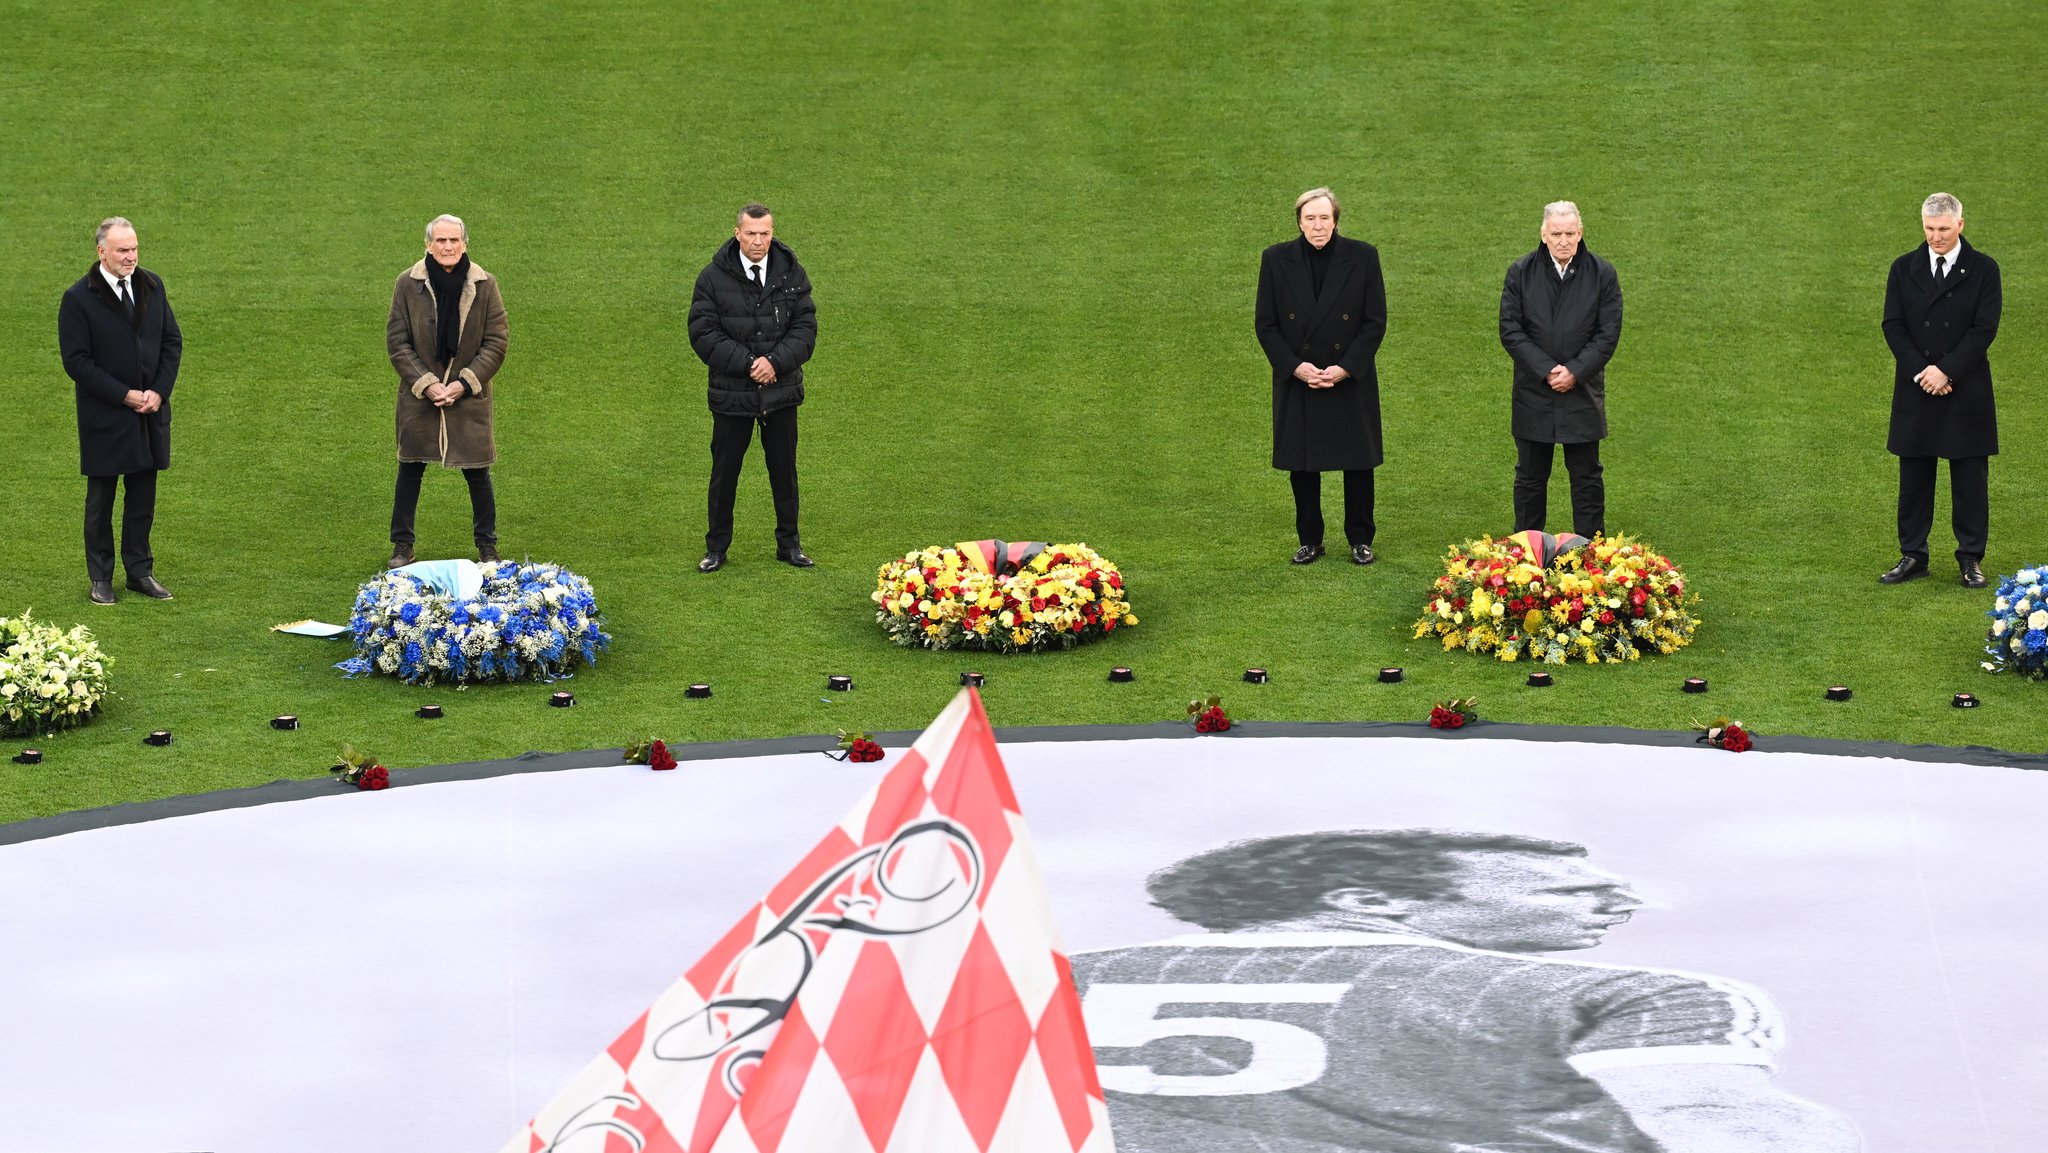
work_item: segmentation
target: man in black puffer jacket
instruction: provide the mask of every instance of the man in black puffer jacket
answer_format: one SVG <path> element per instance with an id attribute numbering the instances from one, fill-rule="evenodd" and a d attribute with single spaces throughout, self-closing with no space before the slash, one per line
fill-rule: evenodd
<path id="1" fill-rule="evenodd" d="M 737 480 L 757 422 L 760 427 L 776 518 L 777 558 L 801 569 L 814 563 L 801 547 L 798 532 L 797 409 L 804 397 L 802 365 L 811 357 L 816 341 L 815 312 L 808 275 L 789 247 L 773 238 L 773 218 L 767 207 L 754 202 L 740 211 L 733 239 L 724 244 L 696 280 L 687 326 L 693 348 L 709 369 L 708 403 L 713 415 L 706 549 L 699 571 L 712 572 L 722 567 L 731 541 Z"/>

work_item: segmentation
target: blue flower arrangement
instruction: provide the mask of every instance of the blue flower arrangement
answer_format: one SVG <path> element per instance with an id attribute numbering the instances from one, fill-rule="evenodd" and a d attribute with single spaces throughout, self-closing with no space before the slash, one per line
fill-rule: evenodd
<path id="1" fill-rule="evenodd" d="M 336 665 L 351 677 L 380 671 L 416 685 L 522 680 L 550 681 L 566 677 L 578 663 L 592 663 L 610 644 L 588 580 L 555 564 L 504 562 L 482 566 L 483 585 L 477 597 L 459 600 L 409 572 L 393 569 L 361 586 L 349 624 L 356 655 Z"/>
<path id="2" fill-rule="evenodd" d="M 1987 642 L 1986 652 L 1990 659 L 1982 662 L 1982 668 L 1995 673 L 2011 671 L 2033 679 L 2048 679 L 2048 566 L 2033 566 L 1999 579 Z"/>

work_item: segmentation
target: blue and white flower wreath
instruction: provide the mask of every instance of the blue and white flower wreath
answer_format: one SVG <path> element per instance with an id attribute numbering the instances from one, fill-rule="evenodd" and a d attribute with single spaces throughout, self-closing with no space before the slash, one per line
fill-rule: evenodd
<path id="1" fill-rule="evenodd" d="M 356 656 L 335 665 L 351 677 L 380 671 L 416 685 L 522 680 L 550 681 L 566 677 L 578 663 L 592 663 L 610 644 L 588 580 L 554 564 L 505 562 L 478 567 L 464 561 L 454 579 L 438 580 L 432 564 L 388 571 L 360 587 L 349 626 Z"/>
<path id="2" fill-rule="evenodd" d="M 2015 672 L 2032 679 L 2048 679 L 2048 564 L 2020 569 L 2014 576 L 2001 578 L 1998 582 L 1985 651 L 1991 659 L 1981 662 L 1983 669 L 1993 672 Z"/>

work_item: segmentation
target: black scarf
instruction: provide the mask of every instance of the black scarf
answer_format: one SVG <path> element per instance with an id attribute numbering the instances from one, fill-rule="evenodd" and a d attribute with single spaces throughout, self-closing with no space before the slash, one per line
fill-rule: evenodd
<path id="1" fill-rule="evenodd" d="M 437 336 L 435 354 L 436 369 L 450 365 L 456 357 L 460 331 L 459 308 L 461 295 L 471 265 L 466 253 L 452 269 L 445 269 L 430 255 L 425 262 L 428 281 L 436 302 Z"/>

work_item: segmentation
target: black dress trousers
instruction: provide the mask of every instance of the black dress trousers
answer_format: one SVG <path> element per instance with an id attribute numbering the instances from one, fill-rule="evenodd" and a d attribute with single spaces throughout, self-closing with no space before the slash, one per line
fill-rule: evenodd
<path id="1" fill-rule="evenodd" d="M 155 469 L 118 476 L 88 476 L 84 518 L 84 535 L 89 581 L 112 581 L 115 551 L 111 517 L 117 486 L 125 488 L 120 546 L 121 558 L 127 577 L 139 578 L 153 574 L 153 554 L 150 543 L 158 479 Z"/>
<path id="2" fill-rule="evenodd" d="M 1957 559 L 1982 561 L 1988 538 L 1988 456 L 1952 458 L 1950 462 L 1951 511 Z M 1898 538 L 1902 555 L 1915 558 L 1924 565 L 1928 560 L 1927 544 L 1933 518 L 1939 457 L 1927 456 L 1899 457 Z"/>
<path id="3" fill-rule="evenodd" d="M 1570 479 L 1574 533 L 1590 539 L 1604 530 L 1604 471 L 1599 458 L 1599 440 L 1562 444 L 1565 465 Z M 1553 443 L 1516 437 L 1517 457 L 1513 488 L 1515 531 L 1544 530 L 1547 513 L 1547 491 L 1554 458 Z"/>
<path id="4" fill-rule="evenodd" d="M 798 549 L 798 484 L 796 462 L 798 409 L 792 405 L 758 417 L 713 413 L 712 464 L 708 491 L 707 553 L 726 553 L 733 535 L 734 506 L 739 475 L 758 423 L 776 518 L 775 536 L 778 554 Z"/>
<path id="5" fill-rule="evenodd" d="M 1376 531 L 1374 512 L 1374 469 L 1343 469 L 1344 529 L 1349 546 L 1371 545 Z M 1289 471 L 1290 482 L 1294 498 L 1298 542 L 1303 545 L 1323 545 L 1325 525 L 1320 503 L 1321 473 L 1314 471 Z"/>

